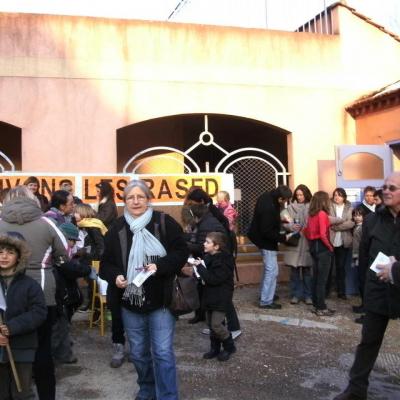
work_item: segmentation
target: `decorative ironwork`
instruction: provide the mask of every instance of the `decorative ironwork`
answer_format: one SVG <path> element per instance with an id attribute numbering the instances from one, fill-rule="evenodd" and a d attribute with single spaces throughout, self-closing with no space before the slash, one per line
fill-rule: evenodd
<path id="1" fill-rule="evenodd" d="M 235 189 L 239 189 L 241 194 L 241 199 L 235 202 L 239 215 L 239 234 L 246 234 L 252 215 L 257 198 L 266 190 L 271 190 L 280 184 L 287 184 L 287 178 L 289 174 L 281 161 L 272 154 L 262 149 L 249 147 L 239 149 L 229 152 L 215 142 L 213 134 L 208 129 L 208 116 L 204 115 L 204 131 L 200 133 L 199 140 L 185 151 L 169 147 L 162 146 L 149 148 L 138 153 L 131 158 L 125 165 L 123 169 L 124 173 L 135 173 L 143 165 L 157 158 L 165 158 L 174 160 L 181 166 L 183 166 L 185 173 L 200 172 L 208 173 L 213 171 L 202 171 L 194 159 L 189 154 L 199 146 L 212 146 L 221 151 L 224 155 L 222 159 L 217 164 L 214 172 L 232 173 L 234 178 L 234 185 Z M 206 169 L 208 169 L 208 163 L 206 163 Z M 165 154 L 167 152 L 173 154 Z"/>
<path id="2" fill-rule="evenodd" d="M 15 166 L 11 159 L 4 153 L 0 151 L 0 172 L 11 171 L 15 171 Z"/>

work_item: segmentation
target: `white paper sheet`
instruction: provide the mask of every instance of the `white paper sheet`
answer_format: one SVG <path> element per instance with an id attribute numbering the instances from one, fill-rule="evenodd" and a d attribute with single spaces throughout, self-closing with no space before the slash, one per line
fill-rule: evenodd
<path id="1" fill-rule="evenodd" d="M 138 287 L 142 286 L 142 285 L 151 275 L 155 273 L 155 271 L 153 270 L 144 270 L 140 272 L 132 282 L 133 283 Z"/>
<path id="2" fill-rule="evenodd" d="M 371 263 L 370 269 L 377 273 L 381 272 L 380 271 L 377 267 L 377 265 L 382 265 L 389 264 L 390 262 L 390 258 L 383 253 L 381 252 L 379 252 L 372 264 Z"/>

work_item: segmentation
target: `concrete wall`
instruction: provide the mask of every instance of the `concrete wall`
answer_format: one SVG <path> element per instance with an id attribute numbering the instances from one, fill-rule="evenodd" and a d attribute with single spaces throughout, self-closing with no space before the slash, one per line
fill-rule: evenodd
<path id="1" fill-rule="evenodd" d="M 22 128 L 23 169 L 27 171 L 116 172 L 116 129 L 151 118 L 186 113 L 221 113 L 253 118 L 291 131 L 289 154 L 294 184 L 307 183 L 314 191 L 318 185 L 318 160 L 334 160 L 334 145 L 340 143 L 355 143 L 355 123 L 344 111 L 344 106 L 368 91 L 397 79 L 400 62 L 400 43 L 339 6 L 338 13 L 341 36 L 313 34 L 141 21 L 114 20 L 78 17 L 18 14 L 0 14 L 0 120 Z"/>

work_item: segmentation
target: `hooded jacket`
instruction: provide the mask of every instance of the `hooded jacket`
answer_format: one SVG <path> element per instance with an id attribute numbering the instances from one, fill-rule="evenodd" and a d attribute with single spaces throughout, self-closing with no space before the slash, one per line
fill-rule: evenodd
<path id="1" fill-rule="evenodd" d="M 1 311 L 3 320 L 10 332 L 10 345 L 14 358 L 16 362 L 33 362 L 38 342 L 36 329 L 45 321 L 47 314 L 47 310 L 43 292 L 37 282 L 31 278 L 25 275 L 25 269 L 29 253 L 27 246 L 20 240 L 0 233 L 0 245 L 9 245 L 18 249 L 20 255 L 15 274 L 7 286 L 5 277 L 0 274 L 0 284 L 5 296 L 7 308 L 5 312 Z M 4 347 L 0 347 L 0 363 L 8 362 L 8 357 Z"/>
<path id="2" fill-rule="evenodd" d="M 44 291 L 47 306 L 56 306 L 55 295 L 56 285 L 53 273 L 53 265 L 60 261 L 67 261 L 67 243 L 64 236 L 51 220 L 43 216 L 42 212 L 37 203 L 33 199 L 22 197 L 18 197 L 6 202 L 3 206 L 0 223 L 0 233 L 11 231 L 22 234 L 31 250 L 31 255 L 26 270 L 26 274 L 38 282 Z"/>

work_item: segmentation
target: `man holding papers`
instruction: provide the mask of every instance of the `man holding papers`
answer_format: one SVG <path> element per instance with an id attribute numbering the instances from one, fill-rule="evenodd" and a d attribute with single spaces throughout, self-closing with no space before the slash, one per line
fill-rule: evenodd
<path id="1" fill-rule="evenodd" d="M 400 317 L 400 178 L 400 172 L 395 172 L 386 179 L 383 188 L 384 207 L 369 215 L 364 222 L 359 254 L 359 264 L 366 267 L 367 273 L 364 300 L 366 314 L 363 324 L 361 341 L 357 348 L 354 362 L 350 372 L 350 380 L 347 389 L 333 400 L 358 400 L 367 399 L 368 379 L 379 352 L 389 320 Z M 378 258 L 377 262 L 373 262 Z"/>

